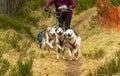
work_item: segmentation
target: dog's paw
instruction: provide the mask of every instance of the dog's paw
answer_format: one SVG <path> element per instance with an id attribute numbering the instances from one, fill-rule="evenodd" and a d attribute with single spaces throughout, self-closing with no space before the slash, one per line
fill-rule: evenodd
<path id="1" fill-rule="evenodd" d="M 58 45 L 56 46 L 60 49 L 62 49 L 62 47 Z"/>
<path id="2" fill-rule="evenodd" d="M 59 59 L 59 57 L 58 55 L 56 59 Z"/>
<path id="3" fill-rule="evenodd" d="M 50 48 L 54 48 L 52 47 L 54 46 L 50 45 L 49 44 Z"/>
<path id="4" fill-rule="evenodd" d="M 76 62 L 79 58 L 75 58 Z"/>
<path id="5" fill-rule="evenodd" d="M 64 60 L 67 58 L 63 57 L 61 58 Z"/>
<path id="6" fill-rule="evenodd" d="M 60 46 L 59 49 L 62 49 Z"/>
<path id="7" fill-rule="evenodd" d="M 50 47 L 53 48 L 53 46 Z"/>
<path id="8" fill-rule="evenodd" d="M 69 60 L 74 60 L 71 58 L 69 58 Z"/>

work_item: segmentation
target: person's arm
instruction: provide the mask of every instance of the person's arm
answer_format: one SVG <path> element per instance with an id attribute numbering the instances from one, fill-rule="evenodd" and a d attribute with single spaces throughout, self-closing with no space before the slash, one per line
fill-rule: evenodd
<path id="1" fill-rule="evenodd" d="M 76 4 L 74 0 L 70 0 L 71 5 L 69 7 L 73 9 L 74 8 L 76 7 Z"/>
<path id="2" fill-rule="evenodd" d="M 50 5 L 51 6 L 54 2 L 56 0 L 50 0 L 46 3 L 45 8 L 46 9 L 48 9 Z"/>

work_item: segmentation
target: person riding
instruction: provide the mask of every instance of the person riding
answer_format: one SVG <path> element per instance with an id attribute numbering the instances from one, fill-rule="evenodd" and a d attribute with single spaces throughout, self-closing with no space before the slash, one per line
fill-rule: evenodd
<path id="1" fill-rule="evenodd" d="M 61 27 L 65 27 L 65 30 L 70 29 L 71 20 L 72 16 L 72 9 L 76 7 L 76 4 L 74 0 L 49 0 L 46 4 L 44 9 L 46 12 L 49 11 L 49 5 L 50 7 L 53 3 L 55 6 L 56 12 L 56 16 L 58 20 L 59 25 L 57 26 Z M 60 7 L 61 9 L 62 7 L 65 8 L 67 8 L 67 10 L 61 11 Z M 65 22 L 65 26 L 63 26 L 64 24 Z"/>

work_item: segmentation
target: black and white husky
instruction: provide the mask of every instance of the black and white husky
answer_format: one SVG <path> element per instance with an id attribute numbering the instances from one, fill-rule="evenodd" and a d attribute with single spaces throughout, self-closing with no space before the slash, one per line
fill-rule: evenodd
<path id="1" fill-rule="evenodd" d="M 46 47 L 52 48 L 56 47 L 57 48 L 61 49 L 61 48 L 58 43 L 58 40 L 56 36 L 57 36 L 56 33 L 56 28 L 54 27 L 48 27 L 45 32 L 43 36 L 43 41 L 41 49 L 42 48 L 48 48 Z M 50 48 L 49 51 L 50 53 Z"/>
<path id="2" fill-rule="evenodd" d="M 59 55 L 62 55 L 62 58 L 65 59 L 64 55 L 65 49 L 65 42 L 64 44 L 65 38 L 65 29 L 62 27 L 58 27 L 56 30 L 57 37 L 58 41 L 59 46 L 60 44 L 61 49 L 59 48 L 56 49 L 57 53 L 57 59 L 59 59 Z"/>

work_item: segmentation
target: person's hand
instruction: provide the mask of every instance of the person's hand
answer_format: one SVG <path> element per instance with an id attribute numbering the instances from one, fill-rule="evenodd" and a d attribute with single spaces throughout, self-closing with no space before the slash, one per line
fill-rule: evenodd
<path id="1" fill-rule="evenodd" d="M 68 7 L 68 10 L 72 10 L 72 8 L 70 7 Z"/>
<path id="2" fill-rule="evenodd" d="M 44 11 L 47 12 L 49 11 L 49 8 L 45 8 Z"/>

